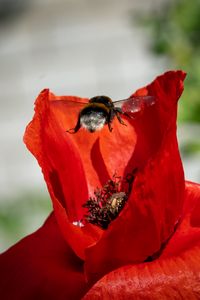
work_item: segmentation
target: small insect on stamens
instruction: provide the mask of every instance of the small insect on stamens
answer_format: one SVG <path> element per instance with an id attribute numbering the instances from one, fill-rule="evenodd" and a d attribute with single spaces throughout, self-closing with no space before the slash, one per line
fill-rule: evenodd
<path id="1" fill-rule="evenodd" d="M 108 201 L 108 202 L 110 205 L 110 210 L 113 214 L 117 213 L 118 214 L 119 212 L 123 207 L 125 203 L 127 197 L 125 192 L 118 192 L 120 193 L 116 193 L 111 196 L 111 197 Z"/>
<path id="2" fill-rule="evenodd" d="M 111 205 L 111 206 L 114 210 L 115 209 L 117 202 L 117 198 L 116 197 L 112 200 Z"/>

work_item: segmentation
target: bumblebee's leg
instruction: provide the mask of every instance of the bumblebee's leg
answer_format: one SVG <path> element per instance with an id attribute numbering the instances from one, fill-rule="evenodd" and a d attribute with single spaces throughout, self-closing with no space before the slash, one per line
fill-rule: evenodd
<path id="1" fill-rule="evenodd" d="M 127 126 L 126 122 L 125 124 L 124 122 L 121 118 L 119 114 L 120 113 L 116 113 L 116 116 L 117 118 L 120 123 L 121 124 Z"/>
<path id="2" fill-rule="evenodd" d="M 120 123 L 121 124 L 127 126 L 126 122 L 125 124 L 124 122 L 120 116 L 120 114 L 124 114 L 123 113 L 120 108 L 116 108 L 118 109 L 114 109 L 116 110 L 114 111 L 117 118 Z"/>
<path id="3" fill-rule="evenodd" d="M 73 134 L 77 132 L 79 132 L 77 131 L 81 128 L 80 119 L 80 115 L 77 122 L 77 123 L 75 127 L 67 130 L 66 132 L 71 133 L 69 134 Z"/>
<path id="4" fill-rule="evenodd" d="M 112 132 L 113 128 L 111 126 L 111 122 L 108 122 L 108 127 L 110 132 Z"/>
<path id="5" fill-rule="evenodd" d="M 111 109 L 108 115 L 107 122 L 106 122 L 108 125 L 109 130 L 111 133 L 113 129 L 111 125 L 113 119 L 115 115 L 115 112 L 112 110 Z"/>

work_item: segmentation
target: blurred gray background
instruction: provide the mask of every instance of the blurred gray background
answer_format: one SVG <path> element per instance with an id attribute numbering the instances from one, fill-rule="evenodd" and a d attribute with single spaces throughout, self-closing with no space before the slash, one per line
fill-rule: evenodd
<path id="1" fill-rule="evenodd" d="M 139 0 L 126 0 L 120 1 L 104 0 L 0 0 L 0 145 L 0 251 L 4 250 L 22 237 L 36 229 L 42 224 L 51 209 L 51 204 L 40 169 L 36 161 L 27 150 L 22 141 L 24 130 L 33 115 L 33 102 L 41 89 L 48 87 L 57 95 L 75 95 L 85 97 L 90 97 L 100 94 L 105 94 L 117 100 L 125 98 L 136 89 L 145 85 L 153 80 L 155 76 L 171 68 L 176 68 L 177 64 L 164 55 L 156 55 L 151 51 L 152 33 L 138 21 L 138 16 L 149 13 L 162 11 L 167 0 Z M 182 154 L 186 176 L 188 180 L 200 181 L 200 151 L 186 151 L 188 143 L 198 140 L 200 131 L 198 122 L 181 122 L 179 128 L 179 139 L 180 145 L 183 149 Z"/>

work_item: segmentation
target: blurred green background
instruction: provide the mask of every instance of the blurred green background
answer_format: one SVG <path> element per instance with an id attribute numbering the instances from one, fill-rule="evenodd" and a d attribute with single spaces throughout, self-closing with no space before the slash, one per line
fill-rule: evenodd
<path id="1" fill-rule="evenodd" d="M 161 56 L 166 59 L 166 65 L 170 68 L 174 68 L 181 69 L 187 72 L 188 75 L 185 81 L 185 88 L 179 108 L 178 120 L 179 124 L 188 124 L 189 131 L 197 130 L 197 136 L 191 138 L 181 145 L 181 151 L 184 156 L 192 155 L 200 152 L 200 130 L 197 125 L 200 121 L 200 1 L 198 0 L 189 1 L 185 0 L 176 0 L 174 1 L 164 1 L 161 7 L 154 7 L 146 13 L 133 14 L 133 19 L 137 21 L 139 25 L 145 28 L 151 38 L 149 48 L 155 56 Z M 187 130 L 186 126 L 182 126 Z"/>
<path id="2" fill-rule="evenodd" d="M 152 81 L 154 77 L 170 69 L 184 69 L 188 74 L 185 83 L 185 90 L 179 105 L 178 126 L 178 137 L 186 176 L 188 180 L 200 181 L 200 54 L 200 1 L 196 0 L 189 1 L 183 0 L 141 0 L 125 1 L 105 0 L 34 0 L 0 0 L 0 36 L 1 40 L 0 49 L 0 93 L 1 97 L 0 124 L 0 239 L 0 251 L 4 250 L 27 234 L 37 229 L 44 221 L 51 210 L 51 202 L 39 166 L 23 144 L 22 139 L 25 127 L 32 117 L 33 113 L 33 102 L 37 95 L 43 88 L 48 87 L 56 94 L 69 94 L 90 97 L 100 94 L 106 94 L 115 100 L 123 99 L 129 95 L 136 89 Z"/>
<path id="3" fill-rule="evenodd" d="M 142 14 L 137 16 L 138 24 L 147 28 L 151 37 L 151 41 L 150 48 L 153 53 L 158 56 L 162 56 L 166 58 L 166 62 L 169 67 L 174 67 L 185 70 L 188 74 L 185 81 L 185 90 L 182 98 L 182 102 L 179 108 L 179 121 L 184 122 L 200 122 L 200 0 L 194 0 L 190 1 L 184 0 L 176 0 L 174 1 L 167 1 L 162 5 L 162 9 L 158 10 L 154 9 L 147 14 Z M 194 146 L 193 150 L 196 150 Z"/>

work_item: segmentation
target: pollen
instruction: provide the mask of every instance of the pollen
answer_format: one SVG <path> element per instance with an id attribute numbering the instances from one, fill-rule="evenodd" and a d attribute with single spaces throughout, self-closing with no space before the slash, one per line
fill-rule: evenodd
<path id="1" fill-rule="evenodd" d="M 124 181 L 120 176 L 113 175 L 112 179 L 108 180 L 108 181 L 101 189 L 97 188 L 94 192 L 94 196 L 89 198 L 83 206 L 83 207 L 87 209 L 87 212 L 85 216 L 85 221 L 100 227 L 103 229 L 107 229 L 109 225 L 113 220 L 117 218 L 117 217 L 124 207 L 128 199 L 129 194 L 131 190 L 132 185 L 134 178 L 135 172 L 132 174 L 128 174 Z"/>

